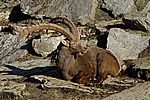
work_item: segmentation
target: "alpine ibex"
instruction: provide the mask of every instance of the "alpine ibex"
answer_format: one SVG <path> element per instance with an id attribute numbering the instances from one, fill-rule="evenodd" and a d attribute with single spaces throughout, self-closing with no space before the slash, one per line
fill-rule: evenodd
<path id="1" fill-rule="evenodd" d="M 42 24 L 35 26 L 31 26 L 31 27 L 26 29 L 19 37 L 20 38 L 26 37 L 33 34 L 32 32 L 45 29 L 48 29 L 57 31 L 65 35 L 67 38 L 69 42 L 65 41 L 60 44 L 58 48 L 58 52 L 57 57 L 58 57 L 57 62 L 58 66 L 62 71 L 63 75 L 66 80 L 70 80 L 75 82 L 84 84 L 87 83 L 102 83 L 107 77 L 107 75 L 116 76 L 120 72 L 121 68 L 117 59 L 110 51 L 101 48 L 95 47 L 86 47 L 82 45 L 80 41 L 78 32 L 77 27 L 74 25 L 75 24 L 65 17 L 57 17 L 59 18 L 55 18 L 52 22 L 60 22 L 65 24 L 69 27 L 70 31 L 71 32 L 67 31 L 63 28 L 62 27 L 55 24 Z M 93 79 L 95 78 L 96 80 Z"/>
<path id="2" fill-rule="evenodd" d="M 80 73 L 74 74 L 77 77 L 74 77 L 75 81 L 79 83 L 85 82 L 86 83 L 90 82 L 95 83 L 102 83 L 107 77 L 107 75 L 115 76 L 118 75 L 121 69 L 121 68 L 117 59 L 110 51 L 97 47 L 84 47 L 80 48 L 83 50 L 78 50 L 77 51 L 81 51 L 82 55 L 76 55 L 77 56 L 76 60 L 75 57 L 73 60 L 73 55 L 69 54 L 70 50 L 69 52 L 69 48 L 72 48 L 71 46 L 69 47 L 62 46 L 60 50 L 58 54 L 58 59 L 57 63 L 59 67 L 64 68 L 62 72 L 64 72 L 64 75 L 66 79 L 69 78 L 70 72 L 69 74 L 69 69 L 72 69 L 72 66 L 73 62 L 78 63 L 76 66 L 80 67 L 79 68 L 83 65 L 87 67 L 85 68 L 83 68 L 83 72 L 81 71 Z M 56 17 L 50 22 L 57 23 L 62 23 L 69 27 L 71 33 L 78 39 L 79 37 L 78 30 L 74 23 L 67 18 L 65 17 Z M 82 79 L 79 77 L 82 77 L 85 79 L 83 81 L 79 80 Z M 87 77 L 85 77 L 84 78 L 84 74 L 86 76 L 86 71 L 87 73 Z M 91 78 L 96 78 L 96 80 L 91 80 L 93 79 Z M 62 56 L 64 56 L 67 58 L 62 58 Z M 75 71 L 76 69 L 73 71 L 78 72 L 80 71 Z M 89 77 L 92 79 L 89 80 Z M 89 70 L 92 72 L 88 72 Z M 78 42 L 80 43 L 79 40 Z M 67 51 L 68 53 L 66 53 Z M 77 54 L 77 52 L 75 53 Z M 84 58 L 84 62 L 83 60 Z M 73 68 L 75 68 L 74 66 Z M 88 74 L 89 76 L 88 78 Z M 90 65 L 87 65 L 88 64 Z"/>

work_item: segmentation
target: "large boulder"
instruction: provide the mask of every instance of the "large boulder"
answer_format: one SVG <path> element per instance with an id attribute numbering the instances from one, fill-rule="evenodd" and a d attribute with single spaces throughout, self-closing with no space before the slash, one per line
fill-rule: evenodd
<path id="1" fill-rule="evenodd" d="M 48 0 L 36 1 L 26 0 L 22 0 L 21 5 L 22 11 L 27 14 L 32 15 L 44 15 L 48 17 L 55 17 L 59 15 L 63 15 L 67 16 L 74 21 L 78 22 L 78 21 L 84 24 L 93 22 L 95 16 L 96 8 L 98 4 L 98 1 L 96 0 L 81 0 L 83 1 L 79 0 Z"/>
<path id="2" fill-rule="evenodd" d="M 103 8 L 109 11 L 112 11 L 112 14 L 116 17 L 120 15 L 124 15 L 125 14 L 133 12 L 131 11 L 136 11 L 137 10 L 135 4 L 134 5 L 134 0 L 103 0 L 102 8 Z"/>
<path id="3" fill-rule="evenodd" d="M 145 49 L 145 48 L 149 46 L 149 42 L 150 36 L 144 36 L 141 34 L 137 34 L 129 32 L 127 32 L 122 29 L 116 28 L 112 28 L 111 30 L 110 28 L 108 39 L 108 49 L 110 49 L 122 62 L 122 60 L 131 59 L 136 59 L 141 51 Z"/>
<path id="4" fill-rule="evenodd" d="M 102 100 L 149 100 L 150 96 L 150 82 L 145 82 L 147 83 L 140 83 L 136 85 L 136 86 L 129 89 L 124 90 L 121 92 L 107 97 Z"/>

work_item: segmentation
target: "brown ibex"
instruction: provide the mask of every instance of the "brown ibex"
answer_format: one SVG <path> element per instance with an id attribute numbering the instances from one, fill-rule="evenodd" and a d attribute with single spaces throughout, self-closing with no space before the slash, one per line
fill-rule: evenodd
<path id="1" fill-rule="evenodd" d="M 106 79 L 107 75 L 115 76 L 118 75 L 121 69 L 121 68 L 117 59 L 110 51 L 97 47 L 86 47 L 86 50 L 83 46 L 81 49 L 83 50 L 78 50 L 76 51 L 81 51 L 84 54 L 80 55 L 76 55 L 76 59 L 72 57 L 75 57 L 70 53 L 69 48 L 72 48 L 71 46 L 69 47 L 61 46 L 63 47 L 59 47 L 58 60 L 57 62 L 58 66 L 62 68 L 64 73 L 65 78 L 67 79 L 71 78 L 69 76 L 71 73 L 69 73 L 72 68 L 74 68 L 74 70 L 72 73 L 75 72 L 78 72 L 78 73 L 71 76 L 75 77 L 74 78 L 76 82 L 81 83 L 86 83 L 90 82 L 97 83 L 101 83 Z M 69 27 L 71 33 L 78 39 L 79 37 L 78 30 L 74 23 L 71 21 L 66 17 L 56 17 L 50 22 L 57 23 L 62 23 Z M 82 70 L 79 74 L 79 72 L 79 71 L 77 71 L 77 68 L 79 68 L 83 67 L 84 64 L 83 72 Z M 73 67 L 73 61 L 75 64 L 77 63 L 76 67 Z M 98 80 L 92 80 L 92 79 L 93 77 L 97 79 Z M 85 78 L 83 79 L 85 80 L 81 81 L 81 77 Z M 73 48 L 74 50 L 75 52 L 76 50 L 76 48 Z M 87 77 L 84 76 L 86 76 L 86 72 L 87 72 Z M 89 80 L 89 78 L 90 76 L 91 80 Z M 80 43 L 79 40 L 78 43 Z M 91 73 L 90 71 L 91 69 Z M 89 76 L 88 78 L 88 74 Z"/>
<path id="2" fill-rule="evenodd" d="M 66 31 L 65 29 L 55 24 L 42 24 L 28 28 L 23 32 L 19 38 L 26 37 L 31 33 L 38 30 L 48 29 L 57 31 L 65 35 L 69 41 L 68 43 L 66 42 L 65 42 L 61 45 L 59 45 L 58 49 L 59 51 L 57 57 L 58 55 L 58 63 L 57 61 L 58 66 L 62 71 L 65 79 L 67 80 L 71 80 L 78 83 L 83 83 L 83 84 L 92 82 L 93 83 L 101 83 L 106 79 L 107 75 L 117 76 L 121 69 L 121 68 L 117 59 L 110 51 L 101 48 L 95 47 L 86 47 L 82 46 L 79 38 L 78 31 L 75 25 L 68 19 L 64 17 L 59 17 L 54 20 L 58 20 L 57 19 L 61 22 L 61 18 L 62 20 L 63 18 L 62 23 L 66 23 L 66 24 L 69 28 L 71 32 Z M 95 78 L 96 78 L 96 80 L 92 80 Z M 66 20 L 67 22 L 64 21 Z"/>

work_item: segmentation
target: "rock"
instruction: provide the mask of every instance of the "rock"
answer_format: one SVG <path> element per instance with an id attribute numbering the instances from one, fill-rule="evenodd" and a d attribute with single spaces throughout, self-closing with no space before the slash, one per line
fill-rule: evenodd
<path id="1" fill-rule="evenodd" d="M 12 8 L 20 3 L 20 0 L 1 0 L 0 3 L 0 12 L 11 11 Z"/>
<path id="2" fill-rule="evenodd" d="M 146 32 L 146 31 L 150 31 L 150 12 L 135 12 L 131 13 L 127 15 L 125 15 L 123 20 L 126 25 L 133 29 L 140 30 Z"/>
<path id="3" fill-rule="evenodd" d="M 150 0 L 134 0 L 136 6 L 138 10 L 138 11 L 142 11 L 146 5 L 149 1 Z"/>
<path id="4" fill-rule="evenodd" d="M 98 0 L 98 5 L 96 9 L 96 12 L 95 17 L 96 21 L 109 20 L 113 19 L 111 18 L 113 17 L 108 14 L 110 13 L 106 13 L 105 11 L 102 10 L 104 9 L 101 9 L 101 6 L 103 2 L 103 0 Z"/>
<path id="5" fill-rule="evenodd" d="M 108 39 L 108 49 L 114 53 L 120 61 L 128 59 L 136 59 L 141 51 L 145 49 L 148 45 L 149 47 L 149 42 L 150 36 L 142 36 L 142 34 L 134 34 L 130 32 L 126 32 L 122 29 L 116 28 L 111 28 L 109 32 Z"/>
<path id="6" fill-rule="evenodd" d="M 8 11 L 4 12 L 0 12 L 0 21 L 8 21 L 9 16 L 10 12 Z M 0 24 L 0 26 L 1 26 L 1 25 Z"/>
<path id="7" fill-rule="evenodd" d="M 26 95 L 25 91 L 24 91 L 26 87 L 26 85 L 22 83 L 18 83 L 11 81 L 1 81 L 0 84 L 0 93 L 1 95 L 0 97 L 2 100 L 6 99 L 4 100 L 9 99 L 13 99 L 22 98 L 24 94 L 25 93 Z"/>
<path id="8" fill-rule="evenodd" d="M 107 32 L 108 29 L 106 28 L 110 26 L 120 25 L 118 24 L 123 24 L 123 21 L 121 20 L 112 20 L 108 21 L 105 20 L 101 21 L 100 21 L 95 24 L 96 28 L 97 28 L 102 32 Z"/>
<path id="9" fill-rule="evenodd" d="M 32 44 L 33 47 L 36 52 L 36 53 L 40 54 L 44 57 L 45 57 L 49 54 L 56 49 L 57 49 L 57 47 L 61 41 L 66 37 L 62 36 L 56 37 L 51 37 L 51 35 L 42 35 L 40 39 L 33 39 Z"/>
<path id="10" fill-rule="evenodd" d="M 114 94 L 103 99 L 101 100 L 149 100 L 150 96 L 150 82 L 145 82 L 147 83 L 140 83 L 133 87 L 129 89 L 123 90 L 122 92 L 115 94 Z"/>
<path id="11" fill-rule="evenodd" d="M 124 61 L 126 66 L 128 67 L 126 69 L 125 72 L 128 76 L 135 78 L 138 78 L 148 81 L 150 80 L 150 57 L 146 57 L 142 58 L 139 58 L 130 60 L 126 60 Z"/>
<path id="12" fill-rule="evenodd" d="M 35 76 L 31 76 L 34 78 L 40 81 L 46 82 L 43 84 L 43 88 L 63 88 L 74 89 L 85 92 L 92 93 L 98 93 L 102 90 L 100 89 L 92 87 L 94 88 L 90 89 L 90 87 L 87 87 L 81 84 L 81 85 L 76 83 L 70 82 L 72 81 L 67 81 L 54 78 L 41 75 L 36 76 L 38 75 L 33 75 Z"/>
<path id="13" fill-rule="evenodd" d="M 103 8 L 109 11 L 112 11 L 112 13 L 114 16 L 115 17 L 116 17 L 120 15 L 126 15 L 127 13 L 131 13 L 132 11 L 136 11 L 137 10 L 133 0 L 104 0 L 102 5 L 102 9 Z"/>
<path id="14" fill-rule="evenodd" d="M 54 78 L 41 75 L 35 75 L 31 77 L 37 80 L 41 80 L 40 81 L 44 82 L 44 84 L 41 84 L 41 88 L 45 90 L 51 90 L 50 96 L 51 95 L 52 95 L 56 98 L 57 97 L 58 99 L 58 97 L 64 100 L 68 100 L 72 99 L 72 96 L 75 100 L 79 99 L 88 100 L 94 99 L 95 100 L 101 100 L 101 95 L 98 93 L 102 92 L 102 89 L 100 89 L 92 87 L 88 87 L 84 86 L 81 84 L 74 83 L 69 81 L 61 80 Z M 56 89 L 58 91 L 53 91 Z M 55 96 L 56 95 L 58 96 Z"/>
<path id="15" fill-rule="evenodd" d="M 83 1 L 79 0 L 50 0 L 52 1 L 47 0 L 39 1 L 23 0 L 21 3 L 21 7 L 23 12 L 30 15 L 44 15 L 48 17 L 55 17 L 59 15 L 63 15 L 67 16 L 71 19 L 76 22 L 81 22 L 83 24 L 89 23 L 93 22 L 95 16 L 96 8 L 98 4 L 97 0 L 81 0 Z"/>
<path id="16" fill-rule="evenodd" d="M 146 1 L 149 1 L 142 11 L 145 12 L 146 12 L 150 11 L 150 1 L 148 0 Z"/>
<path id="17" fill-rule="evenodd" d="M 23 56 L 27 54 L 27 51 L 23 50 L 25 49 L 20 49 L 20 48 L 25 41 L 19 42 L 17 42 L 17 35 L 7 34 L 5 35 L 1 35 L 0 38 L 0 57 L 1 61 L 0 59 L 0 64 L 3 64 L 15 61 L 17 60 Z"/>
<path id="18" fill-rule="evenodd" d="M 149 41 L 149 46 L 144 49 L 144 50 L 140 52 L 138 58 L 139 56 L 139 58 L 150 57 L 150 39 Z"/>
<path id="19" fill-rule="evenodd" d="M 36 58 L 38 59 L 30 59 L 23 61 L 17 61 L 10 63 L 9 64 L 9 65 L 14 66 L 18 68 L 25 68 L 23 69 L 28 68 L 29 69 L 37 67 L 43 67 L 50 66 L 50 60 L 48 59 L 40 59 Z"/>

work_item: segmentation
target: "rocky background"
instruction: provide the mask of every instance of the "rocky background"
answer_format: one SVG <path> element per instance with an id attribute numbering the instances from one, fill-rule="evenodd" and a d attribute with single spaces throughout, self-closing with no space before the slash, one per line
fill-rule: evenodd
<path id="1" fill-rule="evenodd" d="M 150 0 L 1 0 L 0 3 L 0 100 L 70 100 L 92 100 L 90 99 L 99 100 L 150 100 L 150 28 Z M 106 48 L 111 51 L 116 55 L 120 62 L 122 66 L 122 70 L 120 74 L 116 77 L 110 77 L 104 81 L 103 85 L 97 87 L 89 86 L 85 86 L 74 83 L 67 81 L 61 80 L 61 72 L 57 68 L 56 64 L 51 62 L 47 56 L 48 55 L 57 48 L 57 46 L 63 38 L 65 37 L 53 31 L 47 31 L 53 34 L 43 35 L 41 37 L 25 39 L 20 41 L 17 40 L 17 38 L 24 28 L 41 23 L 49 23 L 51 19 L 55 17 L 60 15 L 69 17 L 78 27 L 80 34 L 81 39 L 85 45 L 90 46 L 96 46 Z"/>

